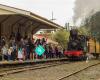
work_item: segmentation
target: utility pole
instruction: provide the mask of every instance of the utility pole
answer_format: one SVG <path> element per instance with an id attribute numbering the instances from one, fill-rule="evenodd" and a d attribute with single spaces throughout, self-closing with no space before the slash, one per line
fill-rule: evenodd
<path id="1" fill-rule="evenodd" d="M 54 14 L 52 10 L 52 16 L 51 20 L 52 22 L 57 19 L 54 18 Z"/>
<path id="2" fill-rule="evenodd" d="M 70 31 L 70 27 L 68 22 L 68 31 Z"/>
<path id="3" fill-rule="evenodd" d="M 51 22 L 52 20 L 52 22 L 57 19 L 54 18 L 54 14 L 52 10 Z M 55 31 L 54 29 L 53 31 Z"/>
<path id="4" fill-rule="evenodd" d="M 65 24 L 66 30 L 68 30 L 69 32 L 70 28 L 69 23 L 67 23 Z"/>

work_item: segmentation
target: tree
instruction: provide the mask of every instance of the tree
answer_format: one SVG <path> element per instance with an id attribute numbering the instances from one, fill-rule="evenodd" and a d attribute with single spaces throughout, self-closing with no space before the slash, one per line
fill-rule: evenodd
<path id="1" fill-rule="evenodd" d="M 89 36 L 90 34 L 90 33 L 89 29 L 84 27 L 84 26 L 80 27 L 78 29 L 79 34 L 81 34 Z"/>
<path id="2" fill-rule="evenodd" d="M 100 41 L 100 35 L 99 37 L 100 33 L 100 11 L 98 12 L 97 12 L 91 16 L 87 17 L 85 21 L 84 22 L 84 26 L 88 27 L 90 29 L 91 35 L 95 37 L 96 39 Z"/>
<path id="3" fill-rule="evenodd" d="M 66 49 L 67 48 L 67 44 L 69 39 L 69 32 L 64 29 L 60 29 L 62 30 L 58 30 L 53 36 L 54 40 L 58 42 L 61 47 Z"/>

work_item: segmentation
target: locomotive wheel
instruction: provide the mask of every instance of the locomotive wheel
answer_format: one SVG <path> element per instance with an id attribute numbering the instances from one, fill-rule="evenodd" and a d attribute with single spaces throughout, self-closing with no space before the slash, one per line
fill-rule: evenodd
<path id="1" fill-rule="evenodd" d="M 85 56 L 83 55 L 84 56 L 76 57 L 78 56 L 73 56 L 68 59 L 71 61 L 85 61 L 87 58 L 86 54 Z"/>

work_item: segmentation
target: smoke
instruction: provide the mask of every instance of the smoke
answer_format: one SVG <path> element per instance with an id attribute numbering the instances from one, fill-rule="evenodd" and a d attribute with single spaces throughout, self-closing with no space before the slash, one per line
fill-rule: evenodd
<path id="1" fill-rule="evenodd" d="M 81 18 L 82 19 L 91 15 L 97 12 L 98 11 L 100 11 L 100 0 L 76 0 L 75 3 L 74 12 L 74 14 L 73 19 L 75 24 L 78 20 L 79 19 Z"/>

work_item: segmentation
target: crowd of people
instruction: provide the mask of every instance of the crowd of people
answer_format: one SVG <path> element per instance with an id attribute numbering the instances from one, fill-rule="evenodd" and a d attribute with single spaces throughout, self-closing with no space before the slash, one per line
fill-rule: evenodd
<path id="1" fill-rule="evenodd" d="M 2 56 L 2 60 L 6 60 L 9 61 L 14 60 L 12 61 L 18 60 L 25 61 L 23 60 L 28 60 L 41 59 L 46 58 L 44 59 L 49 58 L 57 58 L 62 56 L 63 54 L 62 50 L 60 49 L 59 48 L 59 47 L 52 44 L 47 44 L 47 42 L 45 38 L 35 40 L 35 39 L 27 37 L 27 36 L 24 37 L 20 36 L 20 34 L 16 36 L 15 35 L 11 35 L 8 41 L 6 41 L 6 38 L 2 36 L 0 40 L 0 47 Z M 42 55 L 39 56 L 35 51 L 36 47 L 40 46 L 39 45 L 44 46 L 42 47 L 46 50 L 45 51 Z"/>

